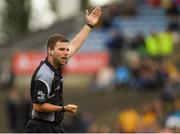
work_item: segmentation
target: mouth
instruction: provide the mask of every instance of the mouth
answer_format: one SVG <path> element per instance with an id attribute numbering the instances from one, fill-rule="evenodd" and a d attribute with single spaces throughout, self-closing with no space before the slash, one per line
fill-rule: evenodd
<path id="1" fill-rule="evenodd" d="M 62 57 L 62 60 L 68 60 L 68 58 L 66 57 Z"/>
<path id="2" fill-rule="evenodd" d="M 63 57 L 61 58 L 63 62 L 67 62 L 68 60 L 68 58 L 67 57 Z"/>

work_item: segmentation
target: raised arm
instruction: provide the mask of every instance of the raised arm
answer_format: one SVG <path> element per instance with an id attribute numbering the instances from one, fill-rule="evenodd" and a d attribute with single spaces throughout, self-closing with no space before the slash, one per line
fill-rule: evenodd
<path id="1" fill-rule="evenodd" d="M 96 7 L 90 14 L 88 10 L 86 10 L 86 23 L 80 31 L 72 40 L 70 43 L 69 50 L 69 54 L 68 58 L 70 58 L 74 53 L 78 51 L 88 36 L 92 30 L 95 25 L 98 21 L 102 13 L 102 11 L 100 7 Z"/>

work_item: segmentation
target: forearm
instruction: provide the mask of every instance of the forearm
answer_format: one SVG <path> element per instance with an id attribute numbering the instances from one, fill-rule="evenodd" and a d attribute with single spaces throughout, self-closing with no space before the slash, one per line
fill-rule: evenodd
<path id="1" fill-rule="evenodd" d="M 69 57 L 71 57 L 74 53 L 78 51 L 83 44 L 84 42 L 85 41 L 92 30 L 91 26 L 90 28 L 87 24 L 85 24 L 79 33 L 74 37 L 70 43 L 70 48 Z"/>
<path id="2" fill-rule="evenodd" d="M 49 103 L 39 104 L 37 104 L 33 103 L 33 109 L 35 109 L 35 111 L 42 112 L 51 112 L 62 111 L 63 109 L 63 107 L 61 106 L 54 105 Z"/>

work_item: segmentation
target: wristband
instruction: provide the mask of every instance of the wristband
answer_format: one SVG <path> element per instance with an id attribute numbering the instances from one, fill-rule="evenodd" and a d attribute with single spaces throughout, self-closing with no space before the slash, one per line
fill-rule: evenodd
<path id="1" fill-rule="evenodd" d="M 86 23 L 86 25 L 87 25 L 91 28 L 93 29 L 95 27 L 91 25 L 92 24 Z"/>
<path id="2" fill-rule="evenodd" d="M 62 108 L 62 112 L 65 112 L 65 109 L 63 105 Z"/>

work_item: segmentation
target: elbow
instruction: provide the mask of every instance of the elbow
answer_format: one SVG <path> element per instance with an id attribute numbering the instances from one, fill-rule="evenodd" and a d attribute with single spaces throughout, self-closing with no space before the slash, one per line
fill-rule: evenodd
<path id="1" fill-rule="evenodd" d="M 38 112 L 44 112 L 43 108 L 43 104 L 33 104 L 33 109 Z"/>

